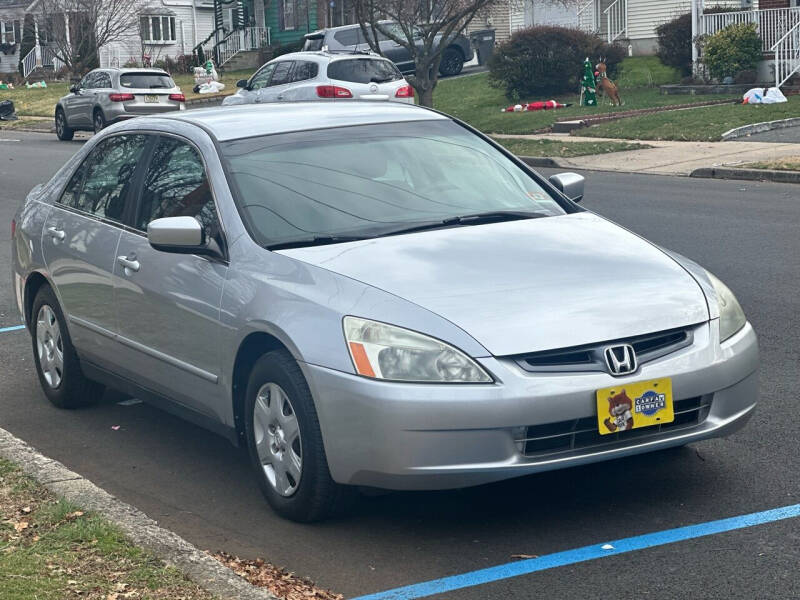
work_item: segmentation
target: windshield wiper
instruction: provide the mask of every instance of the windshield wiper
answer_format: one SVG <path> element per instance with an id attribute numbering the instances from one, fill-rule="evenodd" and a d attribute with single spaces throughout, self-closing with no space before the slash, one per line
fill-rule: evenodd
<path id="1" fill-rule="evenodd" d="M 540 218 L 549 216 L 545 213 L 530 211 L 521 211 L 509 210 L 507 211 L 491 211 L 451 217 L 439 221 L 424 223 L 387 231 L 379 233 L 379 237 L 385 236 L 396 235 L 457 226 L 463 226 L 478 225 L 488 223 Z"/>
<path id="2" fill-rule="evenodd" d="M 311 238 L 307 238 L 292 240 L 265 245 L 266 249 L 271 250 L 286 249 L 303 247 L 327 245 L 348 242 L 364 240 L 370 238 L 367 236 L 355 236 L 338 235 L 334 236 L 315 236 Z"/>

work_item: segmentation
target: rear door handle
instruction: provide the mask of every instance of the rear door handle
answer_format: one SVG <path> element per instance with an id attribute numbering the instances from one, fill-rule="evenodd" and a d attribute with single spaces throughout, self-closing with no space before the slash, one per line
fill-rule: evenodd
<path id="1" fill-rule="evenodd" d="M 64 240 L 66 236 L 65 232 L 55 227 L 48 227 L 46 231 L 49 236 L 53 238 L 54 242 L 59 242 Z"/>
<path id="2" fill-rule="evenodd" d="M 118 256 L 117 260 L 120 265 L 124 268 L 126 275 L 130 275 L 130 272 L 138 272 L 140 268 L 140 264 L 135 258 L 135 256 L 128 257 L 124 256 Z"/>

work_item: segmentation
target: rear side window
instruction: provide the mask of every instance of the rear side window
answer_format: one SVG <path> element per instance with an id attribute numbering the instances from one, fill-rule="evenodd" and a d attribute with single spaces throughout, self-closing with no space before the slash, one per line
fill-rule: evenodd
<path id="1" fill-rule="evenodd" d="M 307 39 L 304 44 L 303 51 L 317 51 L 321 50 L 324 44 L 324 40 L 320 36 L 320 38 Z"/>
<path id="2" fill-rule="evenodd" d="M 208 239 L 219 239 L 220 231 L 216 208 L 203 163 L 197 151 L 190 145 L 177 139 L 164 137 L 158 142 L 144 178 L 139 214 L 136 220 L 136 227 L 144 231 L 152 220 L 160 218 L 178 216 L 193 216 L 203 225 Z"/>
<path id="3" fill-rule="evenodd" d="M 123 88 L 138 89 L 167 89 L 175 87 L 175 84 L 171 77 L 165 74 L 153 73 L 125 73 L 120 76 L 120 84 Z"/>
<path id="4" fill-rule="evenodd" d="M 402 79 L 402 75 L 393 63 L 387 60 L 371 58 L 359 58 L 357 59 L 344 59 L 331 62 L 328 66 L 327 75 L 329 79 L 357 83 L 368 83 L 373 82 L 380 83 Z"/>
<path id="5" fill-rule="evenodd" d="M 270 87 L 273 86 L 285 84 L 291 82 L 291 72 L 293 64 L 293 61 L 285 61 L 277 64 L 276 66 L 269 84 Z"/>
<path id="6" fill-rule="evenodd" d="M 353 28 L 336 32 L 333 36 L 338 43 L 344 46 L 355 46 L 362 42 L 359 28 Z"/>
<path id="7" fill-rule="evenodd" d="M 317 63 L 306 61 L 297 61 L 291 78 L 293 82 L 297 82 L 312 79 L 316 77 L 318 73 L 318 67 Z"/>
<path id="8" fill-rule="evenodd" d="M 101 72 L 97 74 L 94 87 L 97 88 L 112 88 L 111 78 L 108 73 Z"/>
<path id="9" fill-rule="evenodd" d="M 59 200 L 60 204 L 100 217 L 122 222 L 125 202 L 135 169 L 146 143 L 147 138 L 143 135 L 119 135 L 100 142 L 76 171 Z"/>

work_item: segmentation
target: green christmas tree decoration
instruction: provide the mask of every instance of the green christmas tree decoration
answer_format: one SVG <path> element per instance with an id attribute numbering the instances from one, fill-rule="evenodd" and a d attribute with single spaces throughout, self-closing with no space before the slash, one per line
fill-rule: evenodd
<path id="1" fill-rule="evenodd" d="M 581 82 L 581 106 L 597 106 L 596 86 L 596 82 L 591 62 L 587 56 L 584 62 L 584 71 Z"/>

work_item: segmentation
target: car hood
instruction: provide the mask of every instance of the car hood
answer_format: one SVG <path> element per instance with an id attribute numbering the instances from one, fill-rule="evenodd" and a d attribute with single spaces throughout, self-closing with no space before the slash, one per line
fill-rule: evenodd
<path id="1" fill-rule="evenodd" d="M 438 230 L 342 244 L 281 250 L 283 254 L 360 281 L 410 301 L 441 316 L 465 330 L 496 357 L 608 341 L 700 323 L 710 318 L 703 290 L 686 270 L 661 250 L 632 233 L 592 213 L 584 212 L 556 217 Z"/>

